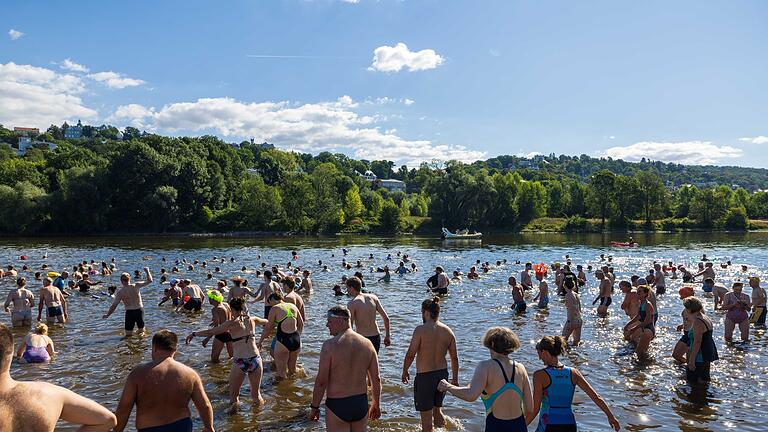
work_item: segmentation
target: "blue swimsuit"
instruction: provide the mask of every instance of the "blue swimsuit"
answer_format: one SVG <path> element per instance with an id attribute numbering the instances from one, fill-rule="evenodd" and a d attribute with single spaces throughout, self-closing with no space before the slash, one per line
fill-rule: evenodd
<path id="1" fill-rule="evenodd" d="M 559 430 L 568 430 L 577 431 L 575 417 L 572 410 L 572 404 L 575 388 L 572 379 L 571 369 L 567 367 L 563 366 L 559 368 L 552 366 L 542 369 L 547 373 L 550 379 L 550 384 L 544 388 L 538 427 L 535 432 L 544 432 L 554 429 Z"/>

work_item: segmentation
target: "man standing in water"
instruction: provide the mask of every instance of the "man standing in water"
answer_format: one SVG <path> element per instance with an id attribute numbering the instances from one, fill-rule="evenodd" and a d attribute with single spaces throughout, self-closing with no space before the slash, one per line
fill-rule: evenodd
<path id="1" fill-rule="evenodd" d="M 611 293 L 613 284 L 609 277 L 606 277 L 604 272 L 598 269 L 595 273 L 596 278 L 600 281 L 599 286 L 599 296 L 593 301 L 593 305 L 598 301 L 601 303 L 598 307 L 597 312 L 600 317 L 606 317 L 608 314 L 608 308 L 612 303 Z"/>
<path id="2" fill-rule="evenodd" d="M 161 330 L 152 337 L 152 361 L 137 367 L 128 375 L 116 412 L 117 416 L 117 425 L 113 431 L 121 432 L 125 429 L 134 405 L 137 406 L 135 425 L 139 432 L 145 431 L 160 432 L 170 431 L 191 432 L 193 428 L 189 406 L 191 400 L 197 409 L 203 424 L 203 432 L 214 432 L 213 419 L 213 410 L 199 375 L 192 369 L 174 359 L 178 343 L 177 335 L 167 330 Z"/>
<path id="3" fill-rule="evenodd" d="M 43 287 L 40 292 L 40 299 L 38 307 L 38 315 L 37 320 L 40 321 L 43 307 L 46 307 L 47 322 L 50 324 L 56 322 L 63 323 L 67 321 L 68 317 L 67 304 L 64 296 L 61 290 L 53 286 L 51 278 L 47 277 L 43 281 Z"/>
<path id="4" fill-rule="evenodd" d="M 565 298 L 565 303 L 567 311 L 567 319 L 562 332 L 562 336 L 567 340 L 573 334 L 573 346 L 577 346 L 580 342 L 582 325 L 581 304 L 579 296 L 574 290 L 576 286 L 575 276 L 566 276 L 563 282 L 563 287 L 566 291 Z"/>
<path id="5" fill-rule="evenodd" d="M 268 270 L 264 270 L 264 282 L 262 282 L 257 290 L 256 295 L 254 302 L 255 303 L 261 300 L 265 301 L 264 302 L 264 318 L 267 319 L 268 318 L 271 307 L 268 303 L 268 299 L 270 294 L 281 291 L 280 285 L 272 279 L 273 275 L 272 271 Z"/>
<path id="6" fill-rule="evenodd" d="M 749 321 L 757 326 L 765 327 L 766 315 L 766 290 L 760 286 L 760 280 L 758 276 L 749 277 L 749 284 L 752 290 L 752 303 L 753 313 Z"/>
<path id="7" fill-rule="evenodd" d="M 352 277 L 346 280 L 348 296 L 352 297 L 347 306 L 349 310 L 352 325 L 356 331 L 372 342 L 377 354 L 379 353 L 381 342 L 381 338 L 378 326 L 376 322 L 376 313 L 380 314 L 382 318 L 385 330 L 384 346 L 390 346 L 390 320 L 379 300 L 374 294 L 362 293 L 362 283 L 358 277 Z"/>
<path id="8" fill-rule="evenodd" d="M 458 387 L 458 376 L 459 364 L 455 336 L 450 328 L 439 321 L 440 306 L 438 296 L 433 299 L 426 299 L 422 304 L 422 315 L 423 323 L 414 330 L 410 344 L 404 360 L 402 378 L 403 384 L 408 384 L 410 378 L 409 369 L 415 357 L 417 372 L 414 384 L 414 397 L 416 410 L 420 412 L 422 431 L 433 431 L 433 418 L 435 426 L 441 428 L 445 427 L 445 419 L 441 410 L 445 393 L 436 390 L 440 381 L 449 378 L 445 356 L 450 353 L 452 384 Z"/>
<path id="9" fill-rule="evenodd" d="M 116 425 L 115 416 L 108 410 L 92 400 L 83 397 L 65 388 L 39 381 L 32 382 L 16 381 L 9 375 L 14 351 L 12 332 L 4 325 L 0 324 L 0 431 L 54 431 L 59 419 L 74 424 L 84 425 L 80 430 L 96 432 L 108 432 Z"/>
<path id="10" fill-rule="evenodd" d="M 182 304 L 175 310 L 178 312 L 183 308 L 184 310 L 198 312 L 202 310 L 202 301 L 203 293 L 201 288 L 197 284 L 193 284 L 190 279 L 185 279 L 179 282 L 182 286 Z"/>
<path id="11" fill-rule="evenodd" d="M 655 289 L 657 295 L 661 295 L 665 293 L 666 289 L 666 285 L 664 272 L 662 270 L 661 264 L 657 263 L 654 266 L 654 280 L 653 285 Z"/>
<path id="12" fill-rule="evenodd" d="M 107 313 L 103 315 L 102 319 L 107 319 L 115 310 L 121 301 L 125 308 L 125 321 L 124 328 L 127 333 L 131 333 L 134 327 L 138 327 L 139 332 L 143 333 L 145 326 L 143 304 L 140 292 L 140 289 L 152 283 L 153 279 L 149 268 L 145 266 L 144 270 L 147 278 L 144 281 L 131 284 L 131 277 L 129 273 L 122 273 L 120 278 L 122 286 L 115 295 L 114 300 Z"/>
<path id="13" fill-rule="evenodd" d="M 326 392 L 326 431 L 340 431 L 361 432 L 366 430 L 368 418 L 374 420 L 379 418 L 381 414 L 379 406 L 381 394 L 381 383 L 377 353 L 368 339 L 351 330 L 350 311 L 342 306 L 335 306 L 327 312 L 327 327 L 333 337 L 325 341 L 322 346 L 309 415 L 310 420 L 319 422 L 319 406 Z M 368 405 L 368 388 L 367 381 L 370 376 L 372 399 L 370 409 Z"/>
<path id="14" fill-rule="evenodd" d="M 530 272 L 532 269 L 532 265 L 529 261 L 525 266 L 524 270 L 520 274 L 520 284 L 524 290 L 528 290 L 532 289 L 532 282 Z"/>

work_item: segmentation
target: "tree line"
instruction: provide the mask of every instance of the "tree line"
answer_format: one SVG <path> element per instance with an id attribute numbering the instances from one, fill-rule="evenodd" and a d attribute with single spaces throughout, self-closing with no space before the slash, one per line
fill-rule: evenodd
<path id="1" fill-rule="evenodd" d="M 701 188 L 686 186 L 670 191 L 654 169 L 637 170 L 629 176 L 602 169 L 585 178 L 563 174 L 543 177 L 536 171 L 494 167 L 492 163 L 464 164 L 456 161 L 427 163 L 411 168 L 403 166 L 397 169 L 391 161 L 354 160 L 340 153 L 302 154 L 266 148 L 246 141 L 235 147 L 213 136 L 191 137 L 169 137 L 127 130 L 123 140 L 116 140 L 116 128 L 90 129 L 90 136 L 79 140 L 63 140 L 61 128 L 53 126 L 41 138 L 58 144 L 57 149 L 33 148 L 20 158 L 8 147 L 0 144 L 0 231 L 7 234 L 222 231 L 361 232 L 396 232 L 410 229 L 411 221 L 428 216 L 434 226 L 484 228 L 514 231 L 538 217 L 567 218 L 566 229 L 583 230 L 587 218 L 599 218 L 602 227 L 624 228 L 639 222 L 652 229 L 660 222 L 682 227 L 746 229 L 749 218 L 768 218 L 768 193 L 723 186 Z M 371 170 L 381 178 L 399 178 L 408 184 L 407 192 L 389 192 L 356 175 Z M 14 135 L 0 126 L 0 140 Z"/>

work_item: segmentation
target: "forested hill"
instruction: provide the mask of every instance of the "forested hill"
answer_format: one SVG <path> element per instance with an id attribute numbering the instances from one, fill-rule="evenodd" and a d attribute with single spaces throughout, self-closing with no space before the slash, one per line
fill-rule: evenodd
<path id="1" fill-rule="evenodd" d="M 627 162 L 619 159 L 594 158 L 586 155 L 572 156 L 552 154 L 548 156 L 540 156 L 535 159 L 527 159 L 514 156 L 500 156 L 473 164 L 480 167 L 499 169 L 531 167 L 533 171 L 529 175 L 530 179 L 543 180 L 559 176 L 576 177 L 586 180 L 594 173 L 601 170 L 607 170 L 620 175 L 630 176 L 640 171 L 654 171 L 666 186 L 672 188 L 687 184 L 691 184 L 701 187 L 709 187 L 719 185 L 741 186 L 751 192 L 768 188 L 768 169 L 730 166 L 708 166 L 686 165 L 656 161 Z"/>

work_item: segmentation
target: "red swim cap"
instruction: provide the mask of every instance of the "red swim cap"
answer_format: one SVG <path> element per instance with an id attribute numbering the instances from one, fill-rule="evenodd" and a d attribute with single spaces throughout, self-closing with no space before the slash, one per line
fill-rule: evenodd
<path id="1" fill-rule="evenodd" d="M 679 294 L 681 299 L 683 299 L 694 296 L 695 294 L 694 288 L 690 286 L 685 286 L 681 288 L 680 287 Z"/>

